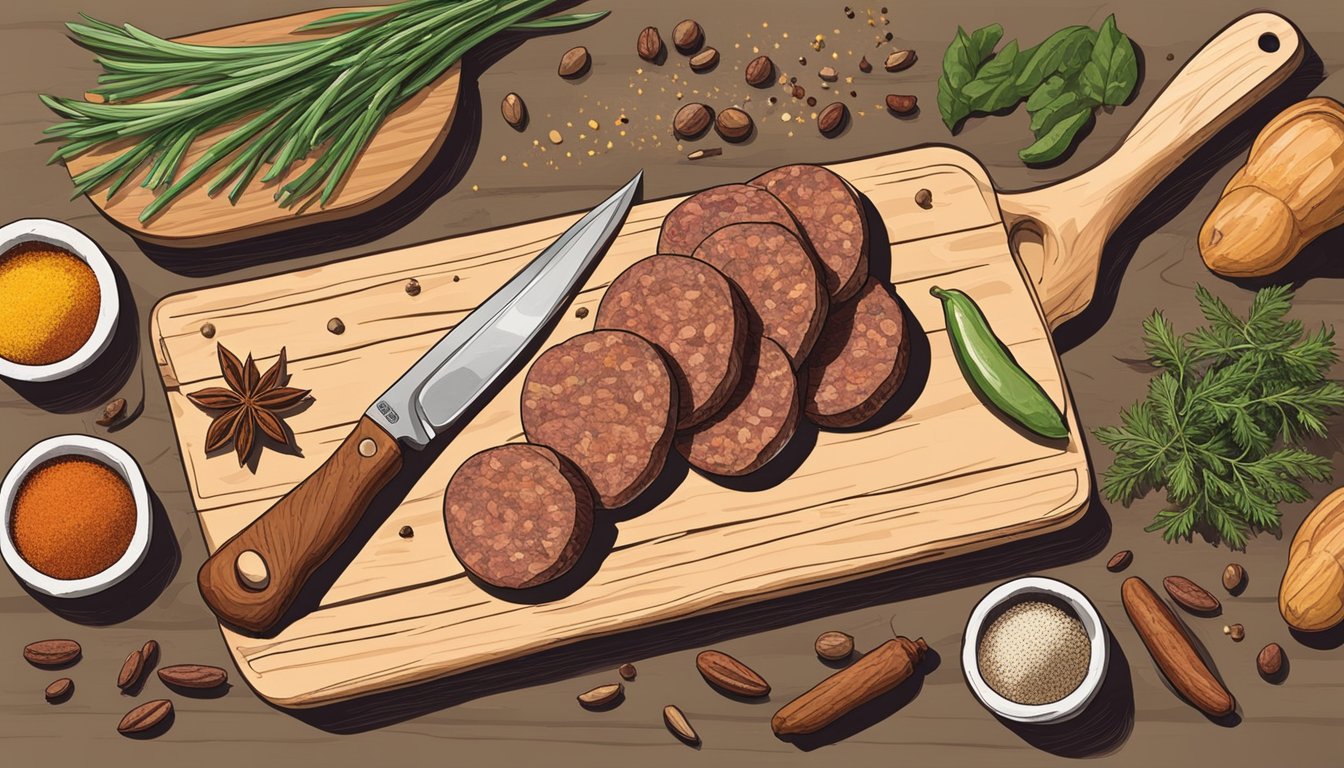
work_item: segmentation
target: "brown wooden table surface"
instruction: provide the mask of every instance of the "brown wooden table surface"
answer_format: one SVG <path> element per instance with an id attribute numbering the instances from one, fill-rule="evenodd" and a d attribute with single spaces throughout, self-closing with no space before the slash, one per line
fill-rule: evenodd
<path id="1" fill-rule="evenodd" d="M 746 660 L 775 687 L 770 703 L 746 705 L 715 694 L 693 672 L 694 642 L 640 657 L 574 659 L 541 684 L 496 692 L 368 731 L 312 722 L 264 704 L 240 683 L 218 698 L 173 697 L 178 712 L 172 727 L 153 741 L 130 741 L 114 731 L 120 716 L 135 704 L 167 693 L 155 679 L 135 699 L 120 695 L 113 683 L 125 653 L 151 637 L 161 642 L 163 663 L 230 664 L 216 625 L 196 590 L 194 575 L 204 556 L 161 388 L 145 346 L 147 313 L 166 293 L 285 271 L 367 252 L 589 207 L 642 167 L 649 199 L 742 179 L 782 162 L 843 160 L 933 141 L 954 143 L 980 157 L 1001 189 L 1036 185 L 1084 170 L 1112 149 L 1181 64 L 1218 29 L 1255 5 L 1241 2 L 1143 0 L 1113 5 L 1053 1 L 888 3 L 895 40 L 922 57 L 915 69 L 860 87 L 853 126 L 842 138 L 823 140 L 810 126 L 763 119 L 755 140 L 694 164 L 667 138 L 677 92 L 736 81 L 755 47 L 790 65 L 803 54 L 813 69 L 834 50 L 850 62 L 873 43 L 860 2 L 857 22 L 844 18 L 843 3 L 592 0 L 584 6 L 613 9 L 611 17 L 585 31 L 535 38 L 469 66 L 463 117 L 480 139 L 437 168 L 450 190 L 425 207 L 371 220 L 359 231 L 275 242 L 265 248 L 177 255 L 143 248 L 80 200 L 68 201 L 70 184 L 62 169 L 43 165 L 50 148 L 33 144 L 52 119 L 35 94 L 77 95 L 97 75 L 91 56 L 64 39 L 62 24 L 82 12 L 172 35 L 313 8 L 311 0 L 237 0 L 227 3 L 184 3 L 161 0 L 6 2 L 0 18 L 0 220 L 48 216 L 82 228 L 114 258 L 129 285 L 136 321 L 104 381 L 93 377 L 81 392 L 0 383 L 0 467 L 6 467 L 33 442 L 60 433 L 107 434 L 93 423 L 103 402 L 120 392 L 137 417 L 110 437 L 141 461 L 169 528 L 138 586 L 115 611 L 80 617 L 31 596 L 13 578 L 0 578 L 0 751 L 7 764 L 367 765 L 380 763 L 654 765 L 886 764 L 1040 766 L 1086 755 L 1114 765 L 1338 765 L 1344 649 L 1308 647 L 1290 635 L 1275 606 L 1289 540 L 1262 534 L 1241 554 L 1200 541 L 1169 544 L 1142 529 L 1163 502 L 1154 495 L 1128 509 L 1101 503 L 1069 534 L 802 598 L 744 618 L 728 615 L 699 623 L 707 642 Z M 1186 329 L 1199 318 L 1191 291 L 1200 282 L 1243 310 L 1251 293 L 1204 270 L 1194 236 L 1255 132 L 1272 113 L 1344 65 L 1344 17 L 1332 1 L 1286 0 L 1272 5 L 1298 25 L 1315 52 L 1304 75 L 1182 168 L 1111 244 L 1095 309 L 1056 335 L 1082 419 L 1090 428 L 1106 424 L 1146 389 L 1138 324 L 1156 306 Z M 970 29 L 996 20 L 1029 45 L 1068 23 L 1099 24 L 1110 11 L 1143 51 L 1145 79 L 1133 104 L 1103 115 L 1072 158 L 1052 169 L 1025 170 L 1014 153 L 1029 137 L 1026 112 L 973 121 L 952 138 L 937 117 L 935 83 L 943 50 L 958 23 Z M 994 584 L 1029 571 L 1066 580 L 1092 597 L 1117 640 L 1104 705 L 1078 723 L 1054 728 L 1011 727 L 982 710 L 963 682 L 958 656 L 964 622 L 975 601 Z M 1121 578 L 1102 567 L 1112 551 L 1129 548 L 1136 554 L 1129 572 L 1153 582 L 1177 572 L 1214 587 L 1226 562 L 1241 561 L 1251 577 L 1244 595 L 1226 599 L 1222 617 L 1188 620 L 1239 701 L 1239 724 L 1214 724 L 1172 695 L 1118 604 Z M 888 639 L 893 631 L 925 637 L 939 658 L 923 679 L 867 711 L 834 743 L 795 745 L 774 739 L 767 723 L 775 708 L 828 673 L 811 652 L 812 638 L 827 628 L 850 632 L 863 650 Z M 688 15 L 701 21 L 724 60 L 711 76 L 646 65 L 633 55 L 638 29 L 654 23 L 668 39 L 673 24 Z M 1337 235 L 1315 247 L 1303 269 L 1295 314 L 1306 322 L 1344 324 Z M 622 111 L 632 119 L 626 135 L 592 158 L 575 142 L 539 152 L 547 130 L 598 118 L 606 131 Z M 18 655 L 23 644 L 48 637 L 78 638 L 85 656 L 71 671 L 57 674 L 30 667 Z M 640 669 L 621 706 L 601 714 L 580 710 L 574 694 L 615 678 L 614 666 L 629 659 Z M 553 73 L 561 51 L 582 42 L 594 53 L 594 71 L 579 85 L 562 84 Z M 1261 681 L 1253 668 L 1256 651 L 1270 640 L 1284 644 L 1292 667 L 1282 686 Z M 675 741 L 661 723 L 660 709 L 678 703 L 705 739 L 698 753 Z M 496 107 L 510 89 L 524 94 L 533 118 L 523 134 L 506 129 Z M 917 120 L 898 120 L 873 107 L 888 92 L 914 92 L 925 107 Z M 42 688 L 62 673 L 77 681 L 73 699 L 55 707 L 42 701 Z M 1338 464 L 1343 423 L 1318 447 Z M 1287 506 L 1283 525 L 1290 536 L 1311 506 Z M 1233 644 L 1220 629 L 1233 621 L 1246 625 L 1246 641 Z M 1090 440 L 1095 469 L 1108 467 L 1111 453 Z M 829 40 L 821 56 L 804 46 L 819 32 Z M 367 707 L 417 707 L 414 702 L 379 699 Z M 1317 91 L 1344 97 L 1344 83 L 1326 82 Z"/>

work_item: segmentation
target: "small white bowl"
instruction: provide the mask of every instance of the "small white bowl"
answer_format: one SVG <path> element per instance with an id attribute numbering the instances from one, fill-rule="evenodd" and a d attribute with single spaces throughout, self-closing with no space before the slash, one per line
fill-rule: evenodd
<path id="1" fill-rule="evenodd" d="M 71 598 L 87 596 L 104 590 L 123 580 L 137 568 L 147 553 L 151 536 L 151 517 L 148 491 L 140 468 L 132 456 L 118 446 L 102 439 L 81 435 L 64 435 L 47 439 L 34 445 L 17 460 L 0 486 L 0 506 L 4 515 L 3 532 L 0 536 L 0 551 L 9 568 L 25 583 L 34 590 L 53 597 Z M 129 545 L 121 557 L 106 570 L 89 577 L 71 580 L 57 579 L 42 573 L 25 561 L 18 552 L 12 537 L 13 506 L 22 482 L 34 468 L 46 461 L 67 456 L 80 456 L 97 460 L 119 473 L 128 484 L 136 507 L 136 523 Z"/>
<path id="2" fill-rule="evenodd" d="M 1094 606 L 1080 591 L 1062 581 L 1041 577 L 1024 577 L 1003 584 L 990 591 L 973 609 L 963 637 L 962 667 L 969 686 L 981 703 L 997 715 L 1013 721 L 1028 723 L 1055 723 L 1069 720 L 1083 711 L 1098 693 L 1104 680 L 1109 660 L 1109 644 L 1104 625 Z M 1034 595 L 1040 595 L 1060 601 L 1071 608 L 1081 623 L 1090 641 L 1090 658 L 1087 672 L 1078 687 L 1058 701 L 1040 705 L 1026 705 L 1011 701 L 994 691 L 981 675 L 978 666 L 978 646 L 987 618 L 997 607 L 1029 599 Z"/>
<path id="3" fill-rule="evenodd" d="M 35 241 L 57 246 L 85 261 L 93 272 L 100 288 L 100 302 L 98 316 L 90 336 L 81 347 L 65 359 L 45 365 L 24 365 L 0 357 L 0 375 L 11 379 L 32 382 L 46 382 L 66 377 L 87 367 L 105 350 L 111 341 L 119 312 L 119 293 L 109 259 L 97 245 L 82 232 L 61 222 L 47 219 L 22 219 L 0 227 L 0 256 L 13 247 L 22 243 Z"/>

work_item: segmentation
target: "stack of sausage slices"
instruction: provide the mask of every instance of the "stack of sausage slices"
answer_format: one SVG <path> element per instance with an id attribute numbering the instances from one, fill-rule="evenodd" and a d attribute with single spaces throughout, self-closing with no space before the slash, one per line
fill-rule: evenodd
<path id="1" fill-rule="evenodd" d="M 445 493 L 445 519 L 451 547 L 468 571 L 487 584 L 510 589 L 533 587 L 563 575 L 579 560 L 592 530 L 594 507 L 619 508 L 631 502 L 655 480 L 674 446 L 691 466 L 710 475 L 739 476 L 756 471 L 778 455 L 794 434 L 801 414 L 822 428 L 854 427 L 870 420 L 897 391 L 906 372 L 910 346 L 906 318 L 889 285 L 869 275 L 867 222 L 858 194 L 839 175 L 819 166 L 793 165 L 771 171 L 747 183 L 712 188 L 684 200 L 664 220 L 656 254 L 635 263 L 610 284 L 596 314 L 594 329 L 547 349 L 526 373 L 520 415 L 528 442 L 489 448 L 462 463 Z"/>

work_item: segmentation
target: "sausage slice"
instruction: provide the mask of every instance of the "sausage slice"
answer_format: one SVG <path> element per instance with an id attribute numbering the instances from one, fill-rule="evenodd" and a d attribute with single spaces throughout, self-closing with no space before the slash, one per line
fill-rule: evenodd
<path id="1" fill-rule="evenodd" d="M 631 331 L 653 343 L 668 358 L 679 395 L 678 429 L 696 425 L 716 413 L 730 397 L 740 377 L 741 358 L 749 325 L 744 304 L 726 277 L 709 264 L 687 257 L 672 255 L 654 255 L 635 263 L 612 282 L 598 307 L 595 328 Z"/>
<path id="2" fill-rule="evenodd" d="M 601 507 L 613 508 L 626 504 L 646 488 L 661 471 L 674 437 L 677 391 L 669 366 L 654 346 L 631 332 L 606 330 L 580 334 L 545 351 L 532 365 L 525 379 L 521 403 L 522 424 L 528 441 L 548 446 L 574 462 L 591 486 Z"/>
<path id="3" fill-rule="evenodd" d="M 798 235 L 801 230 L 784 203 L 761 187 L 741 184 L 731 184 L 708 189 L 689 197 L 673 209 L 665 218 L 661 229 L 658 247 L 658 252 L 690 256 L 705 238 L 715 231 L 727 225 L 746 222 L 768 222 L 780 224 Z"/>
<path id="4" fill-rule="evenodd" d="M 550 448 L 529 444 L 512 444 L 491 448 L 473 455 L 456 470 L 445 491 L 444 516 L 450 545 L 465 568 L 487 583 L 504 588 L 526 588 L 547 582 L 567 572 L 579 559 L 589 539 L 593 523 L 593 504 L 590 490 L 576 467 Z"/>
<path id="5" fill-rule="evenodd" d="M 840 176 L 825 168 L 813 165 L 789 165 L 767 172 L 749 182 L 770 192 L 783 202 L 800 226 L 821 264 L 826 287 L 833 301 L 838 303 L 854 296 L 863 285 L 868 272 L 868 236 L 867 223 L 857 194 Z"/>
<path id="6" fill-rule="evenodd" d="M 742 223 L 721 228 L 705 239 L 695 251 L 695 256 L 719 269 L 740 289 L 747 303 L 761 322 L 761 333 L 781 345 L 795 367 L 800 366 L 811 350 L 822 328 L 829 302 L 814 261 L 796 235 L 785 227 L 771 223 Z"/>
<path id="7" fill-rule="evenodd" d="M 909 360 L 910 344 L 904 311 L 886 286 L 870 276 L 856 296 L 845 303 L 833 306 L 816 347 L 807 362 L 808 370 L 804 408 L 808 417 L 819 426 L 845 427 L 858 425 L 874 415 L 895 393 L 903 380 Z"/>
<path id="8" fill-rule="evenodd" d="M 762 338 L 755 354 L 750 355 L 739 387 L 722 413 L 695 429 L 678 433 L 676 440 L 677 449 L 691 465 L 711 474 L 734 476 L 744 475 L 766 464 L 782 450 L 794 434 L 801 409 L 797 381 L 789 358 L 782 347 L 771 339 Z"/>

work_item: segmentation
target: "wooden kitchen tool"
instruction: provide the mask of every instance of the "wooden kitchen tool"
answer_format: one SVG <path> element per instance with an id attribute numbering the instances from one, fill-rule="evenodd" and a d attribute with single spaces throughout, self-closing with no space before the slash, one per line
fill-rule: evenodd
<path id="1" fill-rule="evenodd" d="M 289 208 L 278 205 L 274 196 L 277 189 L 316 161 L 316 156 L 296 164 L 284 179 L 260 182 L 260 173 L 233 206 L 224 192 L 211 198 L 205 191 L 215 174 L 206 174 L 150 221 L 139 222 L 140 213 L 155 199 L 155 192 L 130 182 L 109 200 L 105 188 L 94 190 L 88 197 L 104 214 L 139 239 L 171 247 L 203 247 L 249 239 L 301 226 L 351 217 L 387 203 L 415 180 L 440 150 L 453 122 L 460 85 L 460 62 L 388 116 L 327 205 Z M 192 34 L 175 41 L 208 45 L 245 45 L 324 37 L 346 29 L 342 27 L 297 33 L 302 26 L 332 15 L 366 8 L 330 8 Z M 131 149 L 126 142 L 100 147 L 67 162 L 67 169 L 73 177 Z M 240 123 L 233 123 L 208 133 L 192 145 L 182 165 L 185 169 Z"/>
<path id="2" fill-rule="evenodd" d="M 443 451 L 361 549 L 313 611 L 268 640 L 222 631 L 244 677 L 265 699 L 289 707 L 315 706 L 475 669 L 564 644 L 795 593 L 1057 530 L 1081 519 L 1092 490 L 1082 433 L 1048 330 L 1083 310 L 1091 299 L 1103 244 L 1112 231 L 1154 186 L 1211 135 L 1290 75 L 1302 58 L 1302 43 L 1290 22 L 1261 12 L 1235 21 L 1202 49 L 1161 94 L 1118 151 L 1091 171 L 1038 191 L 998 195 L 978 161 L 951 147 L 933 146 L 831 166 L 871 200 L 891 241 L 890 279 L 916 320 L 917 399 L 895 422 L 864 432 L 822 432 L 783 480 L 762 490 L 733 490 L 692 472 L 616 527 L 614 539 L 593 576 L 567 596 L 532 606 L 496 598 L 473 584 L 450 552 L 442 520 L 442 492 L 458 464 L 482 448 L 523 438 L 517 409 L 523 376 L 516 376 Z M 153 311 L 151 334 L 200 524 L 212 552 L 320 465 L 349 433 L 363 408 L 415 359 L 579 217 L 567 216 L 352 259 L 317 268 L 167 297 Z M 215 343 L 258 356 L 263 369 L 285 344 L 294 385 L 314 390 L 312 407 L 289 418 L 301 453 L 264 452 L 255 471 L 201 451 L 209 416 L 188 402 L 185 393 L 220 384 Z M 970 293 L 1016 358 L 1064 412 L 1071 433 L 1066 445 L 1031 440 L 984 406 L 964 380 L 949 347 L 939 302 L 927 293 L 934 282 Z M 542 349 L 589 328 L 604 289 L 618 273 L 654 250 L 660 223 L 679 198 L 636 206 L 610 250 Z M 932 193 L 931 209 L 913 201 L 922 188 Z M 339 336 L 325 330 L 336 315 L 347 329 Z M 216 327 L 214 339 L 199 333 L 205 322 Z M 404 288 L 411 278 L 421 287 L 414 296 Z"/>

